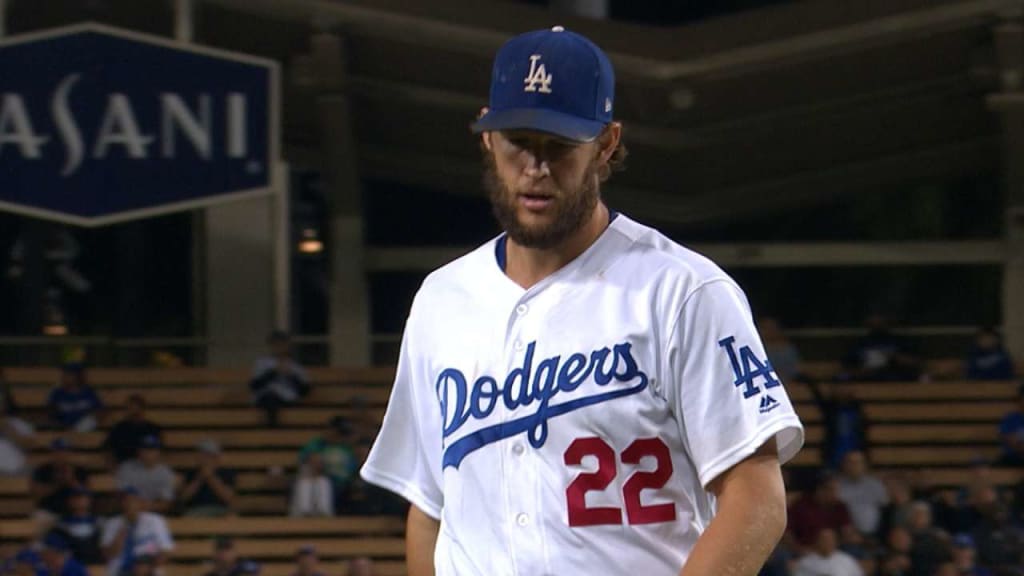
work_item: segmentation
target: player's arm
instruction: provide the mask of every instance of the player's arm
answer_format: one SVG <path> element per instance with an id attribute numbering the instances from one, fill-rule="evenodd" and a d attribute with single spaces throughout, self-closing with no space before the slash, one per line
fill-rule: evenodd
<path id="1" fill-rule="evenodd" d="M 697 541 L 680 576 L 752 576 L 757 574 L 783 535 L 786 525 L 786 496 L 775 442 L 772 438 L 751 456 L 721 474 L 708 485 L 708 490 L 717 497 L 717 512 L 709 527 Z"/>
<path id="2" fill-rule="evenodd" d="M 406 559 L 408 576 L 434 576 L 434 553 L 440 525 L 439 521 L 426 514 L 415 505 L 411 505 L 407 519 L 406 542 Z"/>

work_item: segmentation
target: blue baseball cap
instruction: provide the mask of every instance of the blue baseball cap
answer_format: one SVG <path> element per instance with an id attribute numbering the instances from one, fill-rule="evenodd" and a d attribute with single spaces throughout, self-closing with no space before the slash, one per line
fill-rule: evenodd
<path id="1" fill-rule="evenodd" d="M 613 117 L 615 76 L 610 60 L 599 47 L 585 37 L 558 26 L 552 28 L 525 33 L 510 40 L 497 53 L 493 66 L 488 112 L 471 126 L 474 133 L 499 130 L 532 130 L 553 134 L 569 140 L 586 142 L 594 140 Z"/>

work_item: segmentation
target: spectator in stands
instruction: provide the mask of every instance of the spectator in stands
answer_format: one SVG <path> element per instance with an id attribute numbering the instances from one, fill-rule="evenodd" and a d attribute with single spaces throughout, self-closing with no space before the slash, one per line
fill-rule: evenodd
<path id="1" fill-rule="evenodd" d="M 773 368 L 783 383 L 805 380 L 800 374 L 801 357 L 798 350 L 782 329 L 781 325 L 777 319 L 772 317 L 764 317 L 759 323 L 759 330 L 769 360 Z"/>
<path id="2" fill-rule="evenodd" d="M 214 539 L 213 544 L 214 549 L 212 569 L 205 574 L 205 576 L 240 576 L 242 573 L 242 564 L 237 555 L 233 538 L 222 536 Z"/>
<path id="3" fill-rule="evenodd" d="M 250 386 L 255 404 L 263 408 L 267 416 L 267 424 L 272 427 L 277 427 L 278 411 L 283 407 L 292 405 L 309 393 L 310 387 L 305 369 L 294 360 L 291 354 L 290 337 L 284 331 L 275 331 L 267 338 L 270 349 L 270 355 L 258 359 L 255 365 Z"/>
<path id="4" fill-rule="evenodd" d="M 86 565 L 92 565 L 102 563 L 104 559 L 100 545 L 101 526 L 99 520 L 93 513 L 91 492 L 83 486 L 72 490 L 68 499 L 68 512 L 59 519 L 54 528 L 67 540 L 72 556 L 78 561 Z"/>
<path id="5" fill-rule="evenodd" d="M 254 561 L 250 560 L 246 560 L 241 562 L 240 567 L 240 574 L 247 576 L 258 576 L 261 572 L 261 565 Z"/>
<path id="6" fill-rule="evenodd" d="M 993 328 L 983 327 L 977 332 L 974 344 L 968 353 L 965 363 L 967 380 L 1012 380 L 1016 374 L 1013 360 L 1003 345 L 1001 337 Z"/>
<path id="7" fill-rule="evenodd" d="M 138 458 L 124 462 L 117 469 L 116 480 L 119 487 L 133 487 L 145 502 L 146 509 L 150 511 L 165 514 L 169 511 L 174 500 L 175 476 L 171 468 L 162 461 L 160 438 L 153 436 L 146 436 L 141 440 L 138 451 Z"/>
<path id="8" fill-rule="evenodd" d="M 838 539 L 835 531 L 829 528 L 819 528 L 814 536 L 814 545 L 812 549 L 797 561 L 794 571 L 794 576 L 818 576 L 822 575 L 837 576 L 864 576 L 860 566 L 855 559 L 838 548 Z"/>
<path id="9" fill-rule="evenodd" d="M 300 466 L 299 476 L 294 485 L 290 506 L 289 516 L 300 517 L 334 516 L 335 507 L 333 489 L 330 480 L 324 471 L 323 456 L 319 453 L 311 453 Z"/>
<path id="10" fill-rule="evenodd" d="M 40 466 L 33 472 L 30 491 L 36 502 L 37 512 L 45 519 L 55 520 L 67 513 L 67 499 L 73 490 L 88 487 L 88 475 L 85 469 L 72 463 L 71 444 L 65 438 L 56 438 L 51 444 L 49 461 Z"/>
<path id="11" fill-rule="evenodd" d="M 318 454 L 321 458 L 324 472 L 331 482 L 335 513 L 342 513 L 348 511 L 351 503 L 353 483 L 357 477 L 359 463 L 354 449 L 355 435 L 351 425 L 345 417 L 335 416 L 330 421 L 325 433 L 309 441 L 301 450 L 299 458 L 300 465 L 306 462 L 312 454 Z"/>
<path id="12" fill-rule="evenodd" d="M 865 453 L 855 449 L 844 456 L 838 483 L 838 498 L 845 503 L 851 514 L 854 526 L 862 535 L 869 536 L 876 534 L 880 526 L 882 508 L 889 503 L 888 493 L 883 483 L 876 477 L 869 473 Z"/>
<path id="13" fill-rule="evenodd" d="M 179 500 L 184 508 L 184 516 L 209 517 L 221 517 L 232 513 L 235 492 L 234 488 L 236 475 L 234 471 L 221 467 L 221 447 L 215 440 L 208 438 L 201 441 L 197 446 L 197 467 L 188 473 L 184 485 L 179 496 Z"/>
<path id="14" fill-rule="evenodd" d="M 969 533 L 985 521 L 991 514 L 992 509 L 1002 505 L 997 488 L 989 482 L 983 481 L 976 481 L 966 488 L 963 503 L 957 501 L 950 521 L 945 522 L 944 526 L 948 531 Z"/>
<path id="15" fill-rule="evenodd" d="M 891 528 L 886 534 L 885 544 L 888 555 L 881 568 L 882 573 L 905 575 L 910 574 L 911 564 L 911 553 L 913 542 L 913 538 L 908 528 L 902 525 L 898 525 Z"/>
<path id="16" fill-rule="evenodd" d="M 1024 536 L 1021 532 L 1021 528 L 1012 524 L 1008 507 L 1002 505 L 996 499 L 990 499 L 991 503 L 980 508 L 981 514 L 971 532 L 976 547 L 978 563 L 986 567 L 991 568 L 998 573 L 1001 569 L 1020 564 L 1020 556 L 1024 548 Z"/>
<path id="17" fill-rule="evenodd" d="M 159 426 L 146 418 L 145 411 L 145 400 L 140 394 L 132 394 L 127 401 L 127 410 L 124 418 L 114 425 L 105 440 L 104 448 L 110 451 L 114 461 L 118 465 L 129 460 L 136 458 L 139 445 L 142 439 L 148 436 L 162 438 L 162 431 Z"/>
<path id="18" fill-rule="evenodd" d="M 867 435 L 868 421 L 862 404 L 856 397 L 851 389 L 840 383 L 826 383 L 808 382 L 809 388 L 822 416 L 825 429 L 821 448 L 823 465 L 834 470 L 839 467 L 845 454 L 851 451 L 862 451 L 867 449 Z"/>
<path id="19" fill-rule="evenodd" d="M 976 552 L 973 538 L 968 534 L 961 533 L 954 536 L 952 543 L 953 559 L 952 561 L 956 570 L 955 574 L 959 576 L 991 576 L 992 572 L 984 568 L 979 567 L 976 562 Z"/>
<path id="20" fill-rule="evenodd" d="M 91 431 L 97 428 L 103 405 L 101 400 L 97 394 L 86 382 L 84 367 L 79 363 L 66 363 L 61 370 L 61 384 L 51 392 L 48 401 L 48 406 L 51 418 L 57 425 L 64 429 L 77 431 Z"/>
<path id="21" fill-rule="evenodd" d="M 966 510 L 962 503 L 961 496 L 958 490 L 949 488 L 938 488 L 933 491 L 930 500 L 932 510 L 933 524 L 948 533 L 961 532 L 965 523 Z"/>
<path id="22" fill-rule="evenodd" d="M 1018 408 L 1005 415 L 1001 422 L 999 430 L 1003 450 L 998 465 L 1015 467 L 1024 465 L 1024 383 L 1018 387 Z"/>
<path id="23" fill-rule="evenodd" d="M 930 576 L 940 564 L 950 561 L 952 557 L 949 545 L 950 540 L 948 534 L 933 525 L 931 506 L 925 501 L 915 501 L 912 506 L 907 526 L 912 538 L 910 554 L 912 568 L 911 572 L 912 576 Z"/>
<path id="24" fill-rule="evenodd" d="M 850 533 L 855 532 L 848 508 L 838 497 L 838 481 L 834 474 L 824 470 L 818 477 L 813 492 L 805 494 L 790 507 L 788 521 L 788 529 L 798 551 L 807 551 L 815 547 L 819 533 L 823 529 L 831 529 L 846 539 Z"/>
<path id="25" fill-rule="evenodd" d="M 42 561 L 50 576 L 88 576 L 88 572 L 82 564 L 72 556 L 68 542 L 62 535 L 56 532 L 51 532 L 44 539 L 41 554 Z"/>
<path id="26" fill-rule="evenodd" d="M 19 475 L 27 474 L 28 470 L 26 451 L 32 448 L 36 443 L 35 431 L 32 425 L 18 416 L 18 409 L 8 383 L 4 379 L 2 371 L 0 371 L 0 476 Z"/>
<path id="27" fill-rule="evenodd" d="M 158 565 L 162 564 L 166 554 L 174 549 L 174 542 L 164 517 L 157 513 L 145 511 L 145 502 L 134 487 L 129 486 L 121 488 L 121 502 L 122 514 L 107 521 L 104 526 L 101 542 L 105 556 L 108 561 L 107 576 L 130 576 L 136 559 L 147 555 L 156 557 Z"/>
<path id="28" fill-rule="evenodd" d="M 867 334 L 857 341 L 844 360 L 845 372 L 842 379 L 858 381 L 916 381 L 920 375 L 919 361 L 911 352 L 909 346 L 904 339 L 891 332 L 887 318 L 879 313 L 868 317 L 865 323 Z"/>
<path id="29" fill-rule="evenodd" d="M 879 533 L 886 536 L 890 534 L 890 530 L 895 527 L 901 527 L 907 524 L 914 498 L 914 494 L 911 488 L 909 480 L 901 474 L 891 474 L 886 477 L 885 482 L 889 503 L 881 510 L 881 524 Z"/>
<path id="30" fill-rule="evenodd" d="M 375 572 L 372 560 L 369 557 L 363 556 L 351 558 L 348 563 L 346 576 L 374 576 Z"/>
<path id="31" fill-rule="evenodd" d="M 296 554 L 296 569 L 291 576 L 324 576 L 319 566 L 319 558 L 315 546 L 307 545 L 300 548 Z"/>

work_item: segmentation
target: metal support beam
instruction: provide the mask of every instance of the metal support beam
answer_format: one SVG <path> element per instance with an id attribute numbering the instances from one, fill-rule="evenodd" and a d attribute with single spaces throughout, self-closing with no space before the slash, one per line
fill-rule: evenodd
<path id="1" fill-rule="evenodd" d="M 1005 245 L 998 241 L 976 241 L 972 242 L 844 243 L 770 244 L 696 244 L 688 247 L 709 257 L 726 268 L 839 267 L 882 266 L 1000 265 L 1006 260 Z M 373 272 L 426 271 L 432 270 L 471 251 L 473 247 L 401 247 L 397 248 L 371 248 L 366 252 L 366 268 Z"/>
<path id="2" fill-rule="evenodd" d="M 274 278 L 274 320 L 276 328 L 290 330 L 292 326 L 291 321 L 291 264 L 292 244 L 290 199 L 289 166 L 285 163 L 279 163 L 274 170 L 273 222 L 272 227 L 274 242 L 273 274 Z"/>
<path id="3" fill-rule="evenodd" d="M 175 38 L 179 41 L 189 43 L 194 42 L 194 0 L 175 0 Z"/>
<path id="4" fill-rule="evenodd" d="M 676 82 L 695 77 L 728 76 L 791 62 L 826 59 L 837 54 L 907 38 L 968 27 L 991 20 L 993 14 L 1009 11 L 1020 5 L 1020 0 L 963 0 L 959 1 L 934 2 L 927 6 L 843 26 L 829 26 L 800 34 L 787 35 L 783 38 L 721 50 L 710 54 L 688 57 L 682 54 L 667 54 L 660 59 L 611 51 L 610 56 L 621 78 L 641 81 Z M 506 32 L 481 28 L 412 11 L 404 11 L 385 5 L 378 7 L 368 3 L 346 3 L 323 0 L 207 0 L 233 10 L 307 22 L 327 19 L 344 24 L 353 33 L 489 57 L 509 37 Z"/>
<path id="5" fill-rule="evenodd" d="M 347 78 L 347 49 L 342 35 L 324 31 L 312 36 L 310 61 L 322 95 L 317 98 L 324 163 L 324 178 L 329 206 L 329 274 L 330 280 L 328 332 L 331 365 L 364 366 L 373 362 L 370 343 L 369 290 L 364 263 L 365 248 L 361 180 L 357 159 L 359 150 L 354 131 L 354 120 L 350 99 L 341 89 Z"/>
<path id="6" fill-rule="evenodd" d="M 1011 354 L 1018 358 L 1024 357 L 1024 161 L 1024 52 L 1024 23 L 1021 12 L 1007 14 L 1008 19 L 996 25 L 993 30 L 997 59 L 1000 69 L 1001 91 L 988 98 L 989 107 L 998 115 L 1002 128 L 1003 184 L 1006 192 L 1003 291 L 1003 326 L 1006 345 Z"/>

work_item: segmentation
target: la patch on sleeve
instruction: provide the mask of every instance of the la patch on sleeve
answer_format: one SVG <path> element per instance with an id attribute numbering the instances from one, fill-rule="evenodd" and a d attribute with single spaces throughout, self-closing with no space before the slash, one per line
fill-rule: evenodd
<path id="1" fill-rule="evenodd" d="M 781 386 L 767 357 L 762 361 L 756 356 L 749 346 L 736 347 L 735 337 L 731 336 L 718 341 L 719 346 L 726 351 L 734 376 L 734 386 L 742 388 L 744 400 L 757 396 L 761 396 L 759 410 L 762 414 L 769 412 L 781 404 L 766 392 L 762 397 L 762 388 L 757 385 L 759 379 L 763 379 L 763 388 L 767 390 Z"/>

